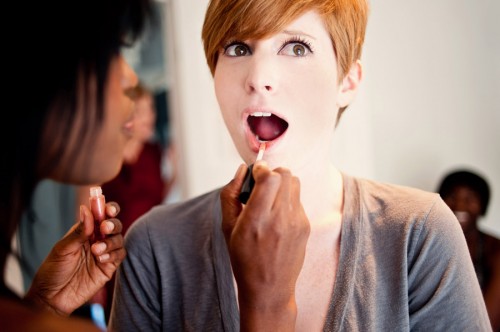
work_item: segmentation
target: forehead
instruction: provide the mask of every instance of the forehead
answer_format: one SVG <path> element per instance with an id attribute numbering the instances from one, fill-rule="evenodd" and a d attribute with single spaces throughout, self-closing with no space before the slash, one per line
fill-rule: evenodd
<path id="1" fill-rule="evenodd" d="M 448 194 L 448 196 L 454 195 L 455 196 L 473 196 L 478 199 L 480 199 L 480 196 L 477 190 L 476 190 L 470 186 L 463 184 L 457 184 L 450 188 L 450 190 Z"/>
<path id="2" fill-rule="evenodd" d="M 321 16 L 315 10 L 309 10 L 300 15 L 289 22 L 278 28 L 268 30 L 264 35 L 256 31 L 252 33 L 243 31 L 237 32 L 233 35 L 229 35 L 224 42 L 228 42 L 232 39 L 251 40 L 259 40 L 271 38 L 279 34 L 292 35 L 304 35 L 316 40 L 317 39 L 326 38 L 329 40 L 331 39 Z"/>
<path id="3" fill-rule="evenodd" d="M 285 30 L 303 29 L 305 28 L 312 31 L 318 33 L 322 32 L 326 32 L 322 17 L 314 10 L 310 10 L 300 15 L 289 23 L 284 29 Z"/>
<path id="4" fill-rule="evenodd" d="M 255 8 L 246 11 L 239 16 L 225 18 L 228 23 L 227 28 L 222 31 L 224 36 L 223 39 L 233 38 L 244 39 L 263 39 L 276 34 L 293 24 L 304 19 L 307 21 L 309 16 L 313 16 L 322 23 L 323 19 L 315 11 L 304 6 L 300 8 L 296 9 L 284 7 L 278 8 L 274 6 L 270 6 L 267 10 L 259 10 Z"/>

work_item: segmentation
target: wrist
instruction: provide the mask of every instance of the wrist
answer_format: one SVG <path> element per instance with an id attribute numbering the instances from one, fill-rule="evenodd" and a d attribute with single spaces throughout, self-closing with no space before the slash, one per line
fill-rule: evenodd
<path id="1" fill-rule="evenodd" d="M 54 306 L 50 304 L 50 302 L 42 296 L 34 289 L 30 288 L 26 294 L 23 299 L 24 302 L 37 309 L 53 313 L 57 315 L 67 317 L 71 313 L 66 313 L 60 310 Z"/>
<path id="2" fill-rule="evenodd" d="M 258 305 L 254 303 L 249 303 L 240 299 L 240 332 L 253 331 L 269 331 L 276 332 L 295 331 L 295 326 L 297 314 L 297 307 L 294 299 L 286 302 L 276 301 L 272 299 L 261 301 Z"/>

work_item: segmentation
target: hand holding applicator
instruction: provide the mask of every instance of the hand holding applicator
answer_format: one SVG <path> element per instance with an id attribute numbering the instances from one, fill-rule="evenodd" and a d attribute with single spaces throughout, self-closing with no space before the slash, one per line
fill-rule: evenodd
<path id="1" fill-rule="evenodd" d="M 243 183 L 241 191 L 239 195 L 239 199 L 241 203 L 246 204 L 250 196 L 252 190 L 255 183 L 252 172 L 253 172 L 253 168 L 254 164 L 251 164 L 248 169 Z M 266 146 L 265 142 L 261 142 L 259 149 L 259 151 L 255 162 L 256 162 L 262 159 Z"/>

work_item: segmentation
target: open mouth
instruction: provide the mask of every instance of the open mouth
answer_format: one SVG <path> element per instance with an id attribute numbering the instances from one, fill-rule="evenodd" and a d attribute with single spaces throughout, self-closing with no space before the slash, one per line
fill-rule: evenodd
<path id="1" fill-rule="evenodd" d="M 470 222 L 471 218 L 470 214 L 468 212 L 464 211 L 454 211 L 454 213 L 456 216 L 458 220 L 461 224 L 464 224 Z"/>
<path id="2" fill-rule="evenodd" d="M 248 116 L 247 121 L 252 132 L 257 136 L 259 140 L 266 141 L 271 141 L 276 139 L 282 135 L 286 131 L 288 127 L 288 122 L 281 118 L 269 112 L 254 112 Z"/>

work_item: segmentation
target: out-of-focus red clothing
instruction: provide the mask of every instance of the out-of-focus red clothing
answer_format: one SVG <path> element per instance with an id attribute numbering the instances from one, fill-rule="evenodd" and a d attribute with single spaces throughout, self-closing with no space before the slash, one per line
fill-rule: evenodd
<path id="1" fill-rule="evenodd" d="M 132 164 L 123 164 L 121 171 L 114 179 L 102 185 L 103 193 L 108 201 L 116 201 L 120 206 L 120 212 L 118 216 L 123 225 L 123 233 L 124 235 L 134 221 L 154 206 L 162 203 L 165 191 L 165 183 L 162 177 L 161 167 L 162 157 L 162 149 L 160 145 L 155 143 L 146 143 L 136 163 Z"/>

